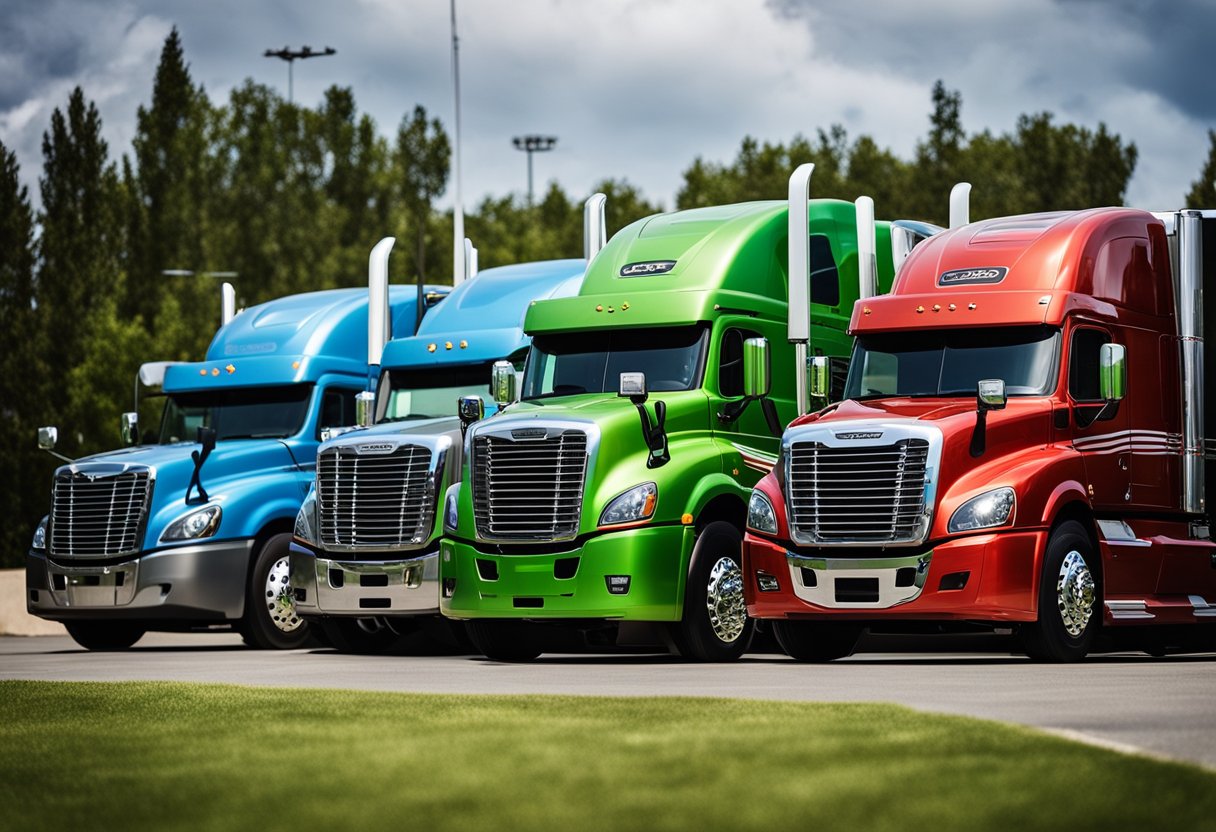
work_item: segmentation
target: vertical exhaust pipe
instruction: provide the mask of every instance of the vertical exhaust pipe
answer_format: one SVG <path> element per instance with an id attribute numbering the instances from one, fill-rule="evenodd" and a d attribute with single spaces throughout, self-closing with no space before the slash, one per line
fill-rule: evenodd
<path id="1" fill-rule="evenodd" d="M 221 284 L 221 326 L 227 325 L 235 317 L 235 290 L 233 285 L 227 281 Z"/>
<path id="2" fill-rule="evenodd" d="M 862 196 L 855 199 L 859 284 L 859 296 L 862 300 L 875 296 L 878 292 L 877 283 L 878 279 L 876 253 L 876 226 L 873 199 L 867 196 Z"/>
<path id="3" fill-rule="evenodd" d="M 396 239 L 392 237 L 385 237 L 372 249 L 369 259 L 368 277 L 369 293 L 368 318 L 368 365 L 379 366 L 384 346 L 391 337 L 391 324 L 389 312 L 388 287 L 388 260 Z"/>
<path id="4" fill-rule="evenodd" d="M 584 259 L 590 262 L 601 249 L 605 246 L 607 241 L 606 220 L 606 195 L 597 192 L 586 200 L 584 206 Z"/>
<path id="5" fill-rule="evenodd" d="M 1182 211 L 1177 215 L 1178 243 L 1177 319 L 1182 361 L 1183 471 L 1183 511 L 1198 515 L 1205 511 L 1206 503 L 1204 468 L 1205 449 L 1204 434 L 1205 420 L 1203 386 L 1204 365 L 1202 252 L 1202 214 L 1197 211 Z"/>
<path id="6" fill-rule="evenodd" d="M 809 392 L 807 388 L 807 360 L 810 343 L 810 298 L 809 187 L 814 167 L 813 163 L 804 163 L 798 167 L 790 177 L 788 191 L 788 339 L 795 346 L 795 380 L 797 417 L 809 411 Z"/>
<path id="7" fill-rule="evenodd" d="M 949 199 L 949 228 L 954 229 L 970 223 L 970 208 L 969 199 L 972 186 L 967 182 L 959 182 L 953 186 Z"/>
<path id="8" fill-rule="evenodd" d="M 478 272 L 478 251 L 473 245 L 470 239 L 466 237 L 464 240 L 464 279 L 469 280 L 476 276 Z"/>

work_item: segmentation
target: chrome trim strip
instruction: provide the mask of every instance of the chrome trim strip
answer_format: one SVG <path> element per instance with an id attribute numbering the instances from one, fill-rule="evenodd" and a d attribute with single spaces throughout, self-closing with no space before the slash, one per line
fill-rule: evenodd
<path id="1" fill-rule="evenodd" d="M 1147 611 L 1147 602 L 1143 600 L 1119 600 L 1115 601 L 1106 601 L 1105 605 L 1114 620 L 1147 620 L 1154 619 L 1155 615 Z"/>
<path id="2" fill-rule="evenodd" d="M 1216 617 L 1216 604 L 1208 603 L 1202 596 L 1190 595 L 1188 598 L 1193 608 L 1193 614 L 1197 617 L 1207 618 L 1208 617 Z"/>
<path id="3" fill-rule="evenodd" d="M 787 560 L 791 585 L 796 596 L 802 600 L 820 607 L 836 609 L 884 609 L 908 603 L 919 597 L 925 585 L 932 557 L 932 551 L 913 556 L 872 559 L 861 558 L 857 559 L 808 557 L 787 551 Z M 836 578 L 877 578 L 878 600 L 874 602 L 836 601 Z M 912 586 L 900 587 L 895 585 L 898 571 L 907 568 L 916 568 L 916 576 Z M 816 575 L 815 587 L 804 586 L 801 569 L 811 569 Z"/>

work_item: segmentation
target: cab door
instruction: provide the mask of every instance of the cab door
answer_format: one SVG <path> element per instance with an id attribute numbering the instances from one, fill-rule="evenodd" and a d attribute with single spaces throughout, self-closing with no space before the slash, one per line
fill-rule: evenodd
<path id="1" fill-rule="evenodd" d="M 1081 453 L 1085 469 L 1088 488 L 1094 507 L 1100 510 L 1121 510 L 1131 498 L 1131 443 L 1129 429 L 1129 409 L 1120 402 L 1108 404 L 1101 399 L 1099 388 L 1099 357 L 1101 346 L 1112 341 L 1110 332 L 1102 327 L 1085 323 L 1072 328 L 1069 343 L 1068 368 L 1068 392 L 1070 402 L 1073 446 Z"/>

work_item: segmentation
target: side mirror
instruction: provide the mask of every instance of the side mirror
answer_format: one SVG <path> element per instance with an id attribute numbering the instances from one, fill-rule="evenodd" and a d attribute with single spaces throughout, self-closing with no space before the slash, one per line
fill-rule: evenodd
<path id="1" fill-rule="evenodd" d="M 493 363 L 491 385 L 495 402 L 501 408 L 515 402 L 517 398 L 517 375 L 514 367 L 510 362 L 501 360 Z"/>
<path id="2" fill-rule="evenodd" d="M 53 449 L 57 445 L 58 432 L 56 426 L 46 426 L 38 428 L 38 448 L 49 451 Z"/>
<path id="3" fill-rule="evenodd" d="M 813 356 L 810 361 L 810 395 L 815 398 L 826 399 L 830 397 L 831 389 L 831 375 L 829 358 L 825 356 Z"/>
<path id="4" fill-rule="evenodd" d="M 122 442 L 128 446 L 139 445 L 139 421 L 137 412 L 126 412 L 121 415 L 120 428 L 120 434 Z"/>
<path id="5" fill-rule="evenodd" d="M 977 409 L 982 412 L 993 410 L 1001 410 L 1005 408 L 1007 401 L 1005 383 L 1003 379 L 985 379 L 977 382 Z"/>
<path id="6" fill-rule="evenodd" d="M 481 396 L 471 395 L 473 396 L 463 396 L 458 399 L 458 416 L 463 429 L 467 429 L 468 426 L 484 418 L 485 412 L 484 402 Z"/>
<path id="7" fill-rule="evenodd" d="M 375 403 L 375 394 L 369 391 L 360 391 L 355 398 L 356 422 L 359 427 L 369 427 L 374 423 Z"/>
<path id="8" fill-rule="evenodd" d="M 620 374 L 619 379 L 618 397 L 628 398 L 635 404 L 644 404 L 648 397 L 645 374 L 641 372 L 626 372 Z"/>
<path id="9" fill-rule="evenodd" d="M 1124 345 L 1112 343 L 1101 344 L 1099 359 L 1099 386 L 1101 399 L 1111 403 L 1120 401 L 1125 396 L 1126 378 L 1126 349 Z"/>
<path id="10" fill-rule="evenodd" d="M 761 337 L 745 339 L 743 346 L 743 391 L 745 398 L 758 399 L 767 396 L 771 389 L 771 362 L 768 339 Z"/>

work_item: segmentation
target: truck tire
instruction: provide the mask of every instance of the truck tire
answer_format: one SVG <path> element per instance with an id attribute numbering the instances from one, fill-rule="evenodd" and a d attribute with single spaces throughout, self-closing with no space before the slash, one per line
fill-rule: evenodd
<path id="1" fill-rule="evenodd" d="M 1101 611 L 1099 577 L 1092 569 L 1099 558 L 1084 528 L 1079 522 L 1070 520 L 1061 524 L 1051 533 L 1043 561 L 1038 602 L 1038 621 L 1022 628 L 1025 652 L 1034 660 L 1049 662 L 1074 662 L 1086 657 L 1101 624 Z"/>
<path id="2" fill-rule="evenodd" d="M 785 653 L 795 660 L 803 662 L 826 662 L 847 657 L 853 653 L 864 629 L 862 625 L 843 622 L 826 622 L 774 620 L 772 624 L 775 637 Z"/>
<path id="3" fill-rule="evenodd" d="M 64 623 L 68 633 L 77 644 L 89 650 L 98 651 L 113 651 L 124 650 L 134 645 L 147 631 L 141 624 L 123 621 L 99 620 L 78 620 Z"/>
<path id="4" fill-rule="evenodd" d="M 238 627 L 246 644 L 257 649 L 296 649 L 305 645 L 311 635 L 307 624 L 296 613 L 288 582 L 290 534 L 284 533 L 271 536 L 260 549 L 255 557 L 246 594 L 245 613 Z"/>
<path id="5" fill-rule="evenodd" d="M 680 656 L 698 662 L 723 662 L 737 660 L 748 648 L 755 623 L 747 615 L 743 592 L 743 575 L 741 567 L 742 538 L 738 529 L 728 522 L 716 521 L 709 524 L 698 534 L 693 550 L 688 582 L 686 587 L 682 618 L 668 627 L 671 643 Z"/>
<path id="6" fill-rule="evenodd" d="M 537 658 L 542 652 L 534 625 L 522 621 L 506 620 L 475 620 L 466 622 L 466 631 L 475 649 L 487 657 L 495 661 L 511 663 L 528 662 Z"/>

